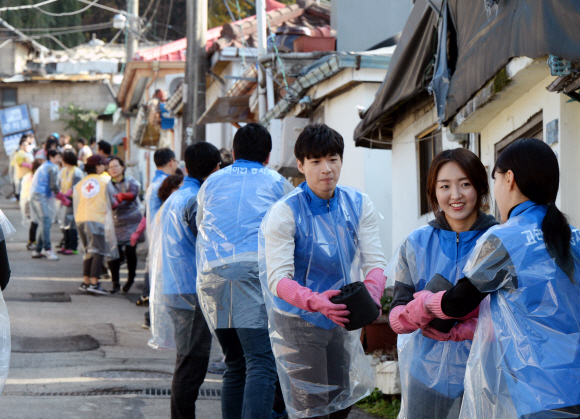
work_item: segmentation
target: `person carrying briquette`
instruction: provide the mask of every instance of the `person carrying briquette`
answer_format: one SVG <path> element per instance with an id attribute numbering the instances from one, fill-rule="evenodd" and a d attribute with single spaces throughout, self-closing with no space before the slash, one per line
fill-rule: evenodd
<path id="1" fill-rule="evenodd" d="M 292 190 L 293 186 L 277 172 L 265 166 L 268 162 L 272 146 L 271 135 L 261 124 L 249 123 L 236 132 L 233 142 L 233 164 L 211 175 L 203 184 L 197 196 L 198 207 L 196 224 L 198 228 L 196 256 L 197 260 L 197 295 L 208 325 L 219 341 L 225 356 L 226 371 L 223 378 L 222 393 L 222 418 L 227 419 L 268 419 L 272 411 L 277 377 L 275 362 L 269 340 L 267 326 L 268 322 L 258 268 L 258 230 L 263 218 L 268 210 L 274 203 Z"/>
<path id="2" fill-rule="evenodd" d="M 482 208 L 488 201 L 489 189 L 487 173 L 479 158 L 467 149 L 458 148 L 441 152 L 432 160 L 427 181 L 427 197 L 435 217 L 429 224 L 413 231 L 402 243 L 385 272 L 388 277 L 394 280 L 394 293 L 389 318 L 391 327 L 398 335 L 399 366 L 402 392 L 402 403 L 398 419 L 429 419 L 458 418 L 464 389 L 463 382 L 467 360 L 469 356 L 478 313 L 476 309 L 458 322 L 440 324 L 436 322 L 423 330 L 413 321 L 415 312 L 411 310 L 413 294 L 426 289 L 438 291 L 452 287 L 461 279 L 461 272 L 478 240 L 490 228 L 498 224 L 494 217 L 483 213 Z M 450 337 L 441 342 L 436 334 L 439 329 Z"/>
<path id="3" fill-rule="evenodd" d="M 101 176 L 105 169 L 107 162 L 105 158 L 97 154 L 88 158 L 85 167 L 87 176 L 75 186 L 73 196 L 75 220 L 79 236 L 85 252 L 83 260 L 83 283 L 79 286 L 80 291 L 104 295 L 109 293 L 101 287 L 98 281 L 105 258 L 111 260 L 119 258 L 112 212 L 112 205 L 118 204 L 113 196 L 116 192 L 106 179 Z"/>
<path id="4" fill-rule="evenodd" d="M 82 170 L 77 167 L 78 162 L 76 153 L 71 148 L 67 148 L 63 153 L 63 167 L 60 172 L 60 191 L 66 196 L 70 198 L 73 194 L 73 189 L 80 180 L 85 176 Z M 69 255 L 78 254 L 77 248 L 78 246 L 78 236 L 74 219 L 74 210 L 71 203 L 69 206 L 62 205 L 60 210 L 59 219 L 60 226 L 63 232 L 64 238 L 62 248 L 57 252 L 62 254 Z"/>
<path id="5" fill-rule="evenodd" d="M 138 195 L 140 188 L 140 183 L 133 177 L 125 174 L 125 164 L 121 158 L 117 157 L 113 157 L 109 159 L 108 169 L 111 179 L 109 186 L 114 190 L 114 197 L 118 204 L 113 209 L 113 216 L 118 247 L 119 259 L 109 261 L 108 264 L 111 274 L 113 286 L 110 293 L 115 294 L 121 292 L 120 279 L 120 267 L 122 262 L 126 260 L 128 272 L 127 282 L 123 285 L 122 289 L 123 293 L 128 293 L 134 282 L 136 272 L 137 262 L 136 244 L 131 243 L 131 236 L 141 222 L 142 216 L 139 210 L 139 204 Z"/>
<path id="6" fill-rule="evenodd" d="M 30 191 L 30 199 L 29 203 L 31 211 L 34 213 L 34 219 L 38 221 L 39 226 L 36 239 L 36 247 L 32 254 L 32 258 L 44 258 L 55 261 L 59 259 L 52 250 L 50 234 L 51 227 L 56 215 L 56 207 L 55 198 L 59 200 L 64 206 L 69 206 L 71 203 L 69 198 L 59 190 L 58 181 L 59 171 L 59 167 L 62 162 L 62 156 L 59 150 L 51 149 L 47 153 L 47 161 L 42 164 L 34 174 Z"/>
<path id="7" fill-rule="evenodd" d="M 342 293 L 339 288 L 357 281 L 363 281 L 376 305 L 380 310 L 386 279 L 383 274 L 386 264 L 379 238 L 378 213 L 368 196 L 353 188 L 337 185 L 342 168 L 344 145 L 342 135 L 324 124 L 311 124 L 299 135 L 294 148 L 298 169 L 307 178 L 294 191 L 277 202 L 269 211 L 262 224 L 260 234 L 260 277 L 268 311 L 271 343 L 275 354 L 279 378 L 287 410 L 293 418 L 322 418 L 343 419 L 347 417 L 354 403 L 368 395 L 376 387 L 371 366 L 365 356 L 360 340 L 360 330 L 348 332 L 345 328 L 350 313 L 345 304 L 333 304 L 329 299 Z"/>
<path id="8" fill-rule="evenodd" d="M 434 293 L 428 290 L 419 291 L 407 305 L 412 322 L 423 328 L 423 333 L 439 340 L 462 339 L 461 333 L 443 333 L 426 327 L 435 319 L 453 321 L 463 318 L 479 306 L 479 318 L 465 374 L 465 389 L 460 419 L 484 418 L 489 419 L 559 419 L 580 417 L 580 303 L 580 230 L 568 224 L 566 217 L 556 206 L 560 179 L 558 159 L 551 147 L 541 140 L 525 138 L 513 142 L 499 155 L 492 173 L 494 181 L 494 197 L 504 224 L 490 229 L 479 239 L 468 260 L 459 279 L 452 288 Z"/>
<path id="9" fill-rule="evenodd" d="M 220 154 L 217 148 L 210 143 L 200 142 L 187 147 L 184 153 L 184 158 L 188 174 L 183 179 L 183 185 L 167 199 L 158 213 L 153 240 L 156 244 L 151 246 L 151 276 L 152 290 L 150 300 L 150 308 L 152 316 L 152 338 L 149 345 L 155 349 L 173 347 L 177 349 L 177 355 L 171 390 L 171 419 L 196 419 L 195 407 L 200 387 L 203 383 L 208 367 L 211 345 L 211 334 L 199 303 L 196 288 L 196 247 L 197 229 L 196 224 L 197 206 L 197 195 L 201 186 L 208 177 L 219 169 Z"/>

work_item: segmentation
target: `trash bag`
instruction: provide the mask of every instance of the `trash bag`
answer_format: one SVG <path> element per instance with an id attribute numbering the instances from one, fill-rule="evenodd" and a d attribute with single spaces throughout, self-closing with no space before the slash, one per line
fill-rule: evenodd
<path id="1" fill-rule="evenodd" d="M 11 350 L 10 324 L 8 312 L 2 292 L 0 290 L 0 395 L 8 378 Z M 15 228 L 0 209 L 0 241 L 4 240 L 8 237 L 16 232 Z"/>
<path id="2" fill-rule="evenodd" d="M 543 239 L 542 222 L 547 210 L 546 206 L 527 201 L 513 209 L 510 219 L 503 225 L 490 229 L 478 242 L 464 270 L 464 274 L 482 292 L 491 293 L 480 306 L 479 321 L 467 366 L 465 392 L 461 418 L 512 419 L 577 418 L 580 414 L 580 312 L 580 231 L 573 227 L 571 244 L 574 267 L 564 271 L 548 253 Z"/>
<path id="3" fill-rule="evenodd" d="M 442 342 L 425 337 L 420 329 L 408 334 L 399 334 L 397 342 L 402 395 L 401 408 L 398 419 L 413 419 L 423 417 L 450 419 L 459 417 L 464 386 L 465 369 L 471 348 L 472 342 L 468 340 L 461 342 L 448 341 Z M 445 289 L 431 289 L 430 283 L 440 280 L 454 284 L 463 277 L 462 270 L 478 240 L 491 225 L 498 224 L 491 216 L 480 215 L 481 221 L 485 221 L 482 229 L 458 233 L 429 225 L 420 228 L 412 232 L 403 242 L 395 252 L 385 272 L 386 277 L 395 281 L 395 290 L 399 287 L 407 289 L 409 294 L 429 288 L 434 293 Z"/>
<path id="4" fill-rule="evenodd" d="M 73 203 L 75 219 L 79 236 L 84 252 L 84 260 L 92 258 L 93 254 L 99 254 L 104 256 L 109 260 L 119 259 L 119 256 L 111 206 L 113 190 L 110 186 L 109 181 L 98 175 L 92 174 L 87 176 L 75 186 L 73 194 Z"/>
<path id="5" fill-rule="evenodd" d="M 371 211 L 376 211 L 362 193 L 347 187 L 336 187 L 334 204 L 316 197 L 303 183 L 291 193 L 275 204 L 265 217 L 260 229 L 259 242 L 259 260 L 260 278 L 269 320 L 269 332 L 281 387 L 287 409 L 291 417 L 298 418 L 323 416 L 345 409 L 371 393 L 376 383 L 370 363 L 364 353 L 360 339 L 361 330 L 350 331 L 338 326 L 320 312 L 311 313 L 296 307 L 279 298 L 272 292 L 270 284 L 277 279 L 272 265 L 288 266 L 286 262 L 277 259 L 282 249 L 267 248 L 266 240 L 281 240 L 272 230 L 279 231 L 279 220 L 286 218 L 295 221 L 294 242 L 294 280 L 315 292 L 339 289 L 348 284 L 364 280 L 359 241 L 362 215 L 368 204 Z M 382 267 L 386 266 L 382 255 Z"/>
<path id="6" fill-rule="evenodd" d="M 171 313 L 176 310 L 184 310 L 195 311 L 196 279 L 197 275 L 196 262 L 196 235 L 195 219 L 190 220 L 194 225 L 189 225 L 185 214 L 194 214 L 197 206 L 196 197 L 201 185 L 200 181 L 190 177 L 185 177 L 183 186 L 171 195 L 158 212 L 152 225 L 152 234 L 150 242 L 150 278 L 151 282 L 150 305 L 152 337 L 148 344 L 155 349 L 175 349 L 174 324 Z M 192 333 L 191 327 L 178 329 L 183 333 Z"/>
<path id="7" fill-rule="evenodd" d="M 267 211 L 275 202 L 293 189 L 292 185 L 278 173 L 260 163 L 237 159 L 234 164 L 216 172 L 205 181 L 198 194 L 197 279 L 197 293 L 204 314 L 211 331 L 222 328 L 245 328 L 266 329 L 268 321 L 258 271 L 258 232 L 260 224 Z"/>

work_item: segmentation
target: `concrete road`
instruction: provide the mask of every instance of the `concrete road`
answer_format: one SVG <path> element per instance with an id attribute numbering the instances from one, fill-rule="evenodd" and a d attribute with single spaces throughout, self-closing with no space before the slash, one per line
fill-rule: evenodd
<path id="1" fill-rule="evenodd" d="M 146 309 L 134 304 L 142 288 L 144 261 L 139 261 L 137 280 L 129 295 L 95 296 L 77 291 L 82 279 L 82 255 L 64 256 L 57 262 L 31 258 L 31 253 L 25 249 L 29 229 L 21 225 L 19 207 L 14 202 L 0 201 L 0 207 L 18 231 L 7 240 L 12 276 L 4 294 L 11 322 L 12 350 L 9 378 L 0 399 L 0 418 L 26 419 L 78 418 L 87 419 L 118 418 L 170 418 L 167 391 L 170 387 L 176 353 L 155 351 L 146 346 L 151 332 L 141 327 Z M 221 376 L 207 373 L 196 411 L 198 419 L 221 419 L 220 397 Z M 51 231 L 53 247 L 61 240 L 61 234 L 56 224 Z M 212 358 L 220 358 L 221 350 L 215 341 L 212 350 Z M 362 419 L 371 417 L 354 410 L 350 418 Z M 110 289 L 110 281 L 102 280 L 103 288 Z M 127 271 L 121 269 L 121 280 L 126 279 Z"/>

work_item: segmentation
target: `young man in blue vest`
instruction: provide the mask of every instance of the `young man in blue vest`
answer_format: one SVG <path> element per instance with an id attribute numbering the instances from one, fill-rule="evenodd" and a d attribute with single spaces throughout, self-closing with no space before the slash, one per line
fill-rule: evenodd
<path id="1" fill-rule="evenodd" d="M 379 310 L 386 280 L 383 274 L 386 264 L 379 237 L 378 214 L 368 196 L 353 188 L 337 185 L 341 173 L 344 145 L 342 135 L 325 125 L 313 124 L 306 127 L 298 138 L 294 148 L 298 168 L 306 180 L 293 191 L 275 204 L 264 219 L 260 234 L 260 277 L 264 291 L 270 324 L 270 333 L 286 407 L 291 417 L 345 419 L 355 402 L 369 394 L 375 386 L 372 370 L 360 343 L 360 331 L 345 331 L 349 313 L 345 304 L 334 304 L 329 300 L 340 293 L 343 286 L 362 280 Z M 364 307 L 349 307 L 350 310 L 364 310 Z"/>
<path id="2" fill-rule="evenodd" d="M 233 153 L 234 163 L 210 176 L 199 191 L 198 202 L 197 224 L 199 232 L 197 240 L 197 287 L 198 295 L 206 320 L 218 339 L 225 355 L 226 371 L 223 378 L 222 393 L 222 415 L 224 419 L 269 419 L 272 410 L 277 376 L 274 358 L 270 344 L 267 327 L 268 322 L 258 270 L 258 230 L 263 218 L 271 205 L 293 189 L 292 185 L 278 173 L 266 167 L 272 147 L 270 133 L 260 124 L 250 123 L 237 131 L 233 143 Z"/>
<path id="3" fill-rule="evenodd" d="M 195 405 L 199 390 L 207 371 L 211 345 L 211 334 L 199 305 L 196 289 L 196 247 L 197 229 L 196 225 L 197 205 L 197 195 L 202 184 L 209 175 L 218 170 L 221 159 L 218 149 L 210 143 L 200 142 L 186 148 L 184 155 L 188 175 L 184 178 L 182 186 L 167 199 L 160 211 L 158 225 L 154 227 L 155 235 L 152 239 L 158 241 L 160 248 L 159 252 L 151 256 L 151 273 L 154 286 L 151 308 L 153 315 L 153 327 L 154 341 L 158 328 L 168 328 L 169 324 L 159 324 L 157 319 L 167 319 L 166 313 L 170 317 L 173 328 L 177 356 L 172 385 L 171 419 L 195 419 Z M 167 335 L 166 331 L 160 331 L 162 335 Z"/>

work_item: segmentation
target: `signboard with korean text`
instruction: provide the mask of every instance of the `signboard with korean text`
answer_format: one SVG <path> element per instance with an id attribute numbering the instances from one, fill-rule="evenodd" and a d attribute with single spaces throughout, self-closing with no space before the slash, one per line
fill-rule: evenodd
<path id="1" fill-rule="evenodd" d="M 5 152 L 8 157 L 18 148 L 18 145 L 23 134 L 28 133 L 33 133 L 32 128 L 32 124 L 29 111 L 27 105 L 18 105 L 0 110 L 0 129 L 2 133 Z"/>
<path id="2" fill-rule="evenodd" d="M 14 151 L 18 148 L 22 135 L 30 133 L 31 134 L 35 134 L 31 129 L 27 131 L 23 132 L 6 136 L 3 137 L 4 147 L 5 152 L 7 156 L 11 156 Z"/>

